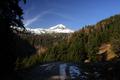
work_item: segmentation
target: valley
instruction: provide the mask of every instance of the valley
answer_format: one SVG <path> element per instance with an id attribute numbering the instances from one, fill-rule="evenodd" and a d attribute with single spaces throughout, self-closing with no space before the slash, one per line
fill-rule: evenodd
<path id="1" fill-rule="evenodd" d="M 120 63 L 119 56 L 120 55 L 119 51 L 119 47 L 120 35 L 119 37 L 120 31 L 119 23 L 120 21 L 120 16 L 118 15 L 116 15 L 109 18 L 99 22 L 95 25 L 90 25 L 83 28 L 78 31 L 76 31 L 73 33 L 54 33 L 40 34 L 30 33 L 28 32 L 22 33 L 18 31 L 19 36 L 23 39 L 28 41 L 31 45 L 35 47 L 36 51 L 37 52 L 29 57 L 25 57 L 21 59 L 19 57 L 16 62 L 16 68 L 17 70 L 22 69 L 29 69 L 31 70 L 27 72 L 29 73 L 30 72 L 32 76 L 34 73 L 35 72 L 35 76 L 37 77 L 31 76 L 31 80 L 36 78 L 38 77 L 38 79 L 42 78 L 42 79 L 46 78 L 50 78 L 48 80 L 52 78 L 56 78 L 51 80 L 59 79 L 57 80 L 63 80 L 67 79 L 67 76 L 69 73 L 68 80 L 70 75 L 75 75 L 76 77 L 72 80 L 76 80 L 77 78 L 81 80 L 87 80 L 87 79 L 92 80 L 94 77 L 94 80 L 107 80 L 111 78 L 111 80 L 113 80 L 115 77 L 115 80 L 118 80 L 119 78 L 118 74 L 119 72 L 119 67 L 118 69 Z M 83 75 L 80 76 L 81 73 L 76 72 L 78 68 L 83 70 Z M 69 64 L 73 64 L 73 66 L 77 65 L 83 67 L 75 68 L 69 66 Z M 65 71 L 69 71 L 63 68 L 70 67 L 67 69 L 71 69 L 72 71 L 67 72 Z M 38 72 L 36 70 L 35 66 L 38 66 L 38 71 L 39 69 L 42 71 Z M 39 67 L 40 64 L 40 66 L 47 65 L 44 67 Z M 112 77 L 103 77 L 105 76 L 109 76 L 111 75 Z M 47 72 L 45 71 L 47 68 L 49 69 Z M 117 74 L 113 72 L 117 70 Z M 85 79 L 81 79 L 81 77 L 84 77 Z M 59 71 L 60 68 L 60 72 L 55 72 L 58 71 Z M 49 73 L 45 76 L 43 75 Z M 57 73 L 55 74 L 53 76 L 53 73 Z M 34 72 L 32 72 L 31 71 L 32 69 Z M 26 75 L 30 76 L 30 75 L 26 74 Z M 42 75 L 41 77 L 38 76 Z M 72 77 L 69 78 L 72 79 Z M 93 72 L 94 74 L 91 73 Z M 116 74 L 114 75 L 111 74 Z M 77 76 L 78 74 L 78 78 Z"/>
<path id="2" fill-rule="evenodd" d="M 1 76 L 0 80 L 120 80 L 120 4 L 120 0 L 61 0 L 6 0 L 0 0 L 0 37 L 1 35 L 0 42 L 1 46 L 0 50 L 1 54 L 0 53 Z"/>

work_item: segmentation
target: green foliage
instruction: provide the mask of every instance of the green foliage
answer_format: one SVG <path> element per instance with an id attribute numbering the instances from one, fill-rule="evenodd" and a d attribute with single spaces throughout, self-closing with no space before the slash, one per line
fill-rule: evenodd
<path id="1" fill-rule="evenodd" d="M 92 25 L 87 26 L 80 30 L 72 34 L 72 36 L 69 40 L 69 42 L 64 41 L 57 45 L 57 46 L 58 47 L 54 46 L 53 47 L 49 49 L 50 56 L 53 55 L 51 58 L 54 60 L 53 58 L 55 58 L 55 60 L 65 61 L 82 62 L 86 59 L 88 59 L 92 61 L 96 61 L 97 57 L 96 59 L 96 53 L 98 52 L 100 45 L 104 43 L 108 43 L 112 44 L 113 48 L 113 49 L 115 52 L 120 51 L 120 25 L 119 27 L 120 23 L 120 15 L 116 15 L 114 16 L 113 16 L 109 18 L 102 21 L 101 21 L 95 25 L 90 26 Z M 49 56 L 48 54 L 45 55 Z"/>
<path id="2" fill-rule="evenodd" d="M 94 62 L 97 61 L 96 53 L 99 51 L 99 48 L 101 44 L 108 43 L 112 44 L 113 48 L 112 46 L 113 51 L 119 55 L 120 55 L 120 15 L 115 15 L 117 16 L 113 16 L 100 22 L 95 25 L 92 25 L 86 26 L 82 29 L 73 33 L 73 34 L 67 36 L 63 34 L 62 35 L 58 34 L 60 35 L 57 34 L 57 37 L 55 37 L 56 35 L 54 34 L 50 35 L 46 34 L 48 35 L 33 36 L 33 38 L 29 37 L 27 38 L 31 44 L 36 45 L 40 44 L 38 45 L 47 46 L 48 48 L 48 49 L 46 53 L 41 56 L 43 57 L 37 57 L 37 59 L 34 55 L 32 58 L 27 58 L 23 60 L 23 63 L 25 63 L 27 67 L 29 63 L 29 65 L 33 65 L 34 62 L 36 65 L 36 61 L 41 62 L 61 61 L 70 62 L 83 62 L 87 59 Z M 26 40 L 26 37 L 25 38 Z"/>

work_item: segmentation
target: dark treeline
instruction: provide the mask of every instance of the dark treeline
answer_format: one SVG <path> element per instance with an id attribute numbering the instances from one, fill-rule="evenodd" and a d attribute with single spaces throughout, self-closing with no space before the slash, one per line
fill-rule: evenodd
<path id="1" fill-rule="evenodd" d="M 14 68 L 15 68 L 16 64 L 15 63 L 18 57 L 27 56 L 29 55 L 27 53 L 31 54 L 31 53 L 35 51 L 35 48 L 34 48 L 26 41 L 20 38 L 17 34 L 13 33 L 13 29 L 12 31 L 11 26 L 13 26 L 20 27 L 24 29 L 24 27 L 22 22 L 23 16 L 22 18 L 23 11 L 19 5 L 19 1 L 22 1 L 26 3 L 26 0 L 1 0 L 0 3 L 0 37 L 1 35 L 0 42 L 1 46 L 0 49 L 1 53 L 0 58 L 1 67 L 0 70 L 2 74 L 1 73 L 1 77 L 0 79 L 3 80 L 17 80 L 21 79 L 19 78 L 18 77 Z M 26 47 L 32 50 L 30 51 L 24 50 L 22 45 L 24 45 L 24 47 Z"/>
<path id="2" fill-rule="evenodd" d="M 60 33 L 45 34 L 36 35 L 31 33 L 26 32 L 22 33 L 24 32 L 20 32 L 18 31 L 17 33 L 22 39 L 27 40 L 30 44 L 34 46 L 38 46 L 51 47 L 52 45 L 56 45 L 60 43 L 59 42 L 65 41 L 66 37 L 70 35 L 70 34 L 63 33 L 59 34 Z"/>

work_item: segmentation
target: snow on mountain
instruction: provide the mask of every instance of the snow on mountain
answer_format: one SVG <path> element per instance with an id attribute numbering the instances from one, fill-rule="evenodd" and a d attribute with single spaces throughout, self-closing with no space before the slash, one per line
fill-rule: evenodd
<path id="1" fill-rule="evenodd" d="M 48 28 L 53 30 L 54 29 L 65 29 L 67 27 L 62 24 L 58 24 L 58 25 Z"/>
<path id="2" fill-rule="evenodd" d="M 26 28 L 27 31 L 32 33 L 39 34 L 45 33 L 45 29 L 39 28 L 32 29 L 30 28 Z"/>
<path id="3" fill-rule="evenodd" d="M 51 33 L 73 33 L 74 31 L 70 29 L 66 28 L 67 27 L 62 24 L 58 24 L 58 25 L 51 27 L 47 29 L 39 28 L 32 29 L 30 28 L 26 28 L 28 32 L 35 33 L 33 34 L 38 34 Z"/>

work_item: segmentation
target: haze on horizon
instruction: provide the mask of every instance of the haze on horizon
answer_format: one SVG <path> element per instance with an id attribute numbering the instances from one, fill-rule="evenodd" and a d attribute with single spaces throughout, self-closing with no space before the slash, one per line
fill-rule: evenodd
<path id="1" fill-rule="evenodd" d="M 20 5 L 22 8 L 24 13 L 23 18 L 24 16 L 24 20 L 23 21 L 26 27 L 33 28 L 48 28 L 52 26 L 54 26 L 58 24 L 63 24 L 68 27 L 74 30 L 77 30 L 86 25 L 92 24 L 96 24 L 97 22 L 101 20 L 120 13 L 120 0 L 27 0 L 27 3 L 25 4 L 24 5 L 21 1 Z"/>

